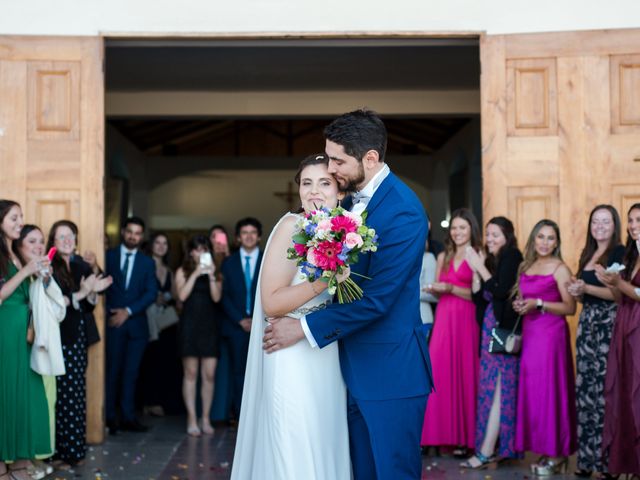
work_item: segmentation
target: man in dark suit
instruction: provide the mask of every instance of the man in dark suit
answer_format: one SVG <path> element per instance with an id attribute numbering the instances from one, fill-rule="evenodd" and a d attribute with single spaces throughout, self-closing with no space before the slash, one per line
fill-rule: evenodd
<path id="1" fill-rule="evenodd" d="M 106 273 L 113 278 L 113 283 L 106 293 L 106 306 L 109 317 L 106 330 L 106 417 L 110 435 L 117 433 L 118 428 L 129 431 L 142 432 L 148 429 L 136 419 L 134 401 L 136 384 L 139 368 L 149 336 L 146 314 L 147 307 L 155 301 L 158 289 L 154 261 L 139 250 L 144 236 L 145 225 L 141 218 L 131 217 L 126 220 L 121 232 L 122 244 L 106 252 Z M 120 423 L 118 426 L 116 411 L 118 402 L 120 409 Z"/>
<path id="2" fill-rule="evenodd" d="M 222 303 L 226 316 L 223 325 L 223 333 L 229 340 L 233 391 L 233 407 L 234 413 L 238 419 L 241 403 L 254 303 L 262 254 L 258 247 L 262 231 L 261 223 L 255 218 L 247 217 L 237 222 L 235 231 L 236 239 L 240 246 L 239 250 L 227 258 L 222 265 L 223 284 Z"/>

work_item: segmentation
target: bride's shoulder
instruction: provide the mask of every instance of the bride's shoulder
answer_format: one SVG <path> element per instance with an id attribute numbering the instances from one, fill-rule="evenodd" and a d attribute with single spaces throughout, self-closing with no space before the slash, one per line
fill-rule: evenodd
<path id="1" fill-rule="evenodd" d="M 273 231 L 272 235 L 274 240 L 285 237 L 289 239 L 294 234 L 298 221 L 301 217 L 297 214 L 287 213 L 282 217 L 276 225 Z"/>

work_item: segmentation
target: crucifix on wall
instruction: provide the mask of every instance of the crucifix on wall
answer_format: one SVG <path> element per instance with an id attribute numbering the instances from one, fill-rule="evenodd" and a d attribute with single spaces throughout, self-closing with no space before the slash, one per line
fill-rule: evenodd
<path id="1" fill-rule="evenodd" d="M 298 198 L 298 193 L 293 187 L 293 182 L 288 182 L 287 188 L 287 192 L 274 192 L 275 196 L 282 199 L 287 202 L 288 210 L 290 212 L 294 210 L 294 204 Z"/>

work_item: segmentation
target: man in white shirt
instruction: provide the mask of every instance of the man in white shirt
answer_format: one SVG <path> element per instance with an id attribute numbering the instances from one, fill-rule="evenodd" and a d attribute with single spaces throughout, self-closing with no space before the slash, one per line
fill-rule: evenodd
<path id="1" fill-rule="evenodd" d="M 222 304 L 226 314 L 222 327 L 222 334 L 229 339 L 230 362 L 231 366 L 233 397 L 232 407 L 234 415 L 239 418 L 249 343 L 249 339 L 260 264 L 262 259 L 262 252 L 258 247 L 262 232 L 262 225 L 256 218 L 248 217 L 236 222 L 236 239 L 240 246 L 239 250 L 235 252 L 225 260 L 222 266 L 223 283 Z"/>
<path id="2" fill-rule="evenodd" d="M 135 415 L 135 389 L 140 365 L 149 336 L 146 314 L 147 307 L 156 300 L 158 287 L 153 260 L 139 251 L 144 236 L 145 226 L 143 220 L 137 217 L 131 217 L 126 220 L 121 232 L 122 244 L 106 252 L 106 273 L 113 278 L 113 283 L 106 293 L 106 302 L 108 319 L 106 329 L 106 412 L 107 424 L 110 434 L 116 434 L 119 429 L 137 432 L 143 432 L 148 429 L 138 421 Z M 117 406 L 120 406 L 120 424 L 117 420 Z"/>

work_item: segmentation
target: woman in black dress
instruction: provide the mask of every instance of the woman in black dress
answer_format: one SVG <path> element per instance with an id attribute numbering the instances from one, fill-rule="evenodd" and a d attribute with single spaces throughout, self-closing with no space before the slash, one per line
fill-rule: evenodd
<path id="1" fill-rule="evenodd" d="M 179 326 L 180 350 L 183 361 L 183 395 L 188 415 L 187 434 L 198 437 L 201 433 L 212 435 L 214 430 L 210 421 L 210 410 L 213 396 L 215 371 L 219 354 L 219 320 L 216 315 L 215 302 L 219 302 L 221 295 L 221 282 L 215 277 L 216 269 L 211 255 L 212 249 L 209 239 L 203 235 L 196 235 L 189 241 L 186 255 L 182 265 L 176 272 L 176 287 L 179 300 L 184 302 Z M 195 406 L 197 377 L 199 365 L 201 372 L 202 428 L 198 426 Z"/>
<path id="2" fill-rule="evenodd" d="M 141 365 L 137 387 L 137 397 L 146 414 L 159 417 L 169 414 L 183 413 L 183 403 L 180 391 L 182 383 L 182 367 L 177 348 L 177 338 L 178 334 L 177 315 L 175 324 L 160 325 L 156 324 L 152 330 L 151 324 L 154 320 L 148 309 L 147 313 L 150 326 L 150 336 Z M 158 293 L 155 304 L 150 309 L 175 312 L 176 304 L 175 299 L 174 274 L 169 265 L 169 258 L 171 248 L 167 234 L 161 231 L 153 233 L 146 247 L 146 253 L 153 259 L 156 266 L 156 276 L 158 287 Z M 156 334 L 152 335 L 153 330 Z"/>
<path id="3" fill-rule="evenodd" d="M 75 254 L 78 231 L 77 227 L 72 221 L 62 220 L 55 223 L 50 229 L 47 246 L 47 250 L 54 246 L 58 249 L 52 261 L 53 276 L 60 287 L 67 303 L 66 317 L 60 325 L 61 340 L 66 371 L 65 375 L 57 376 L 56 425 L 56 459 L 71 466 L 82 461 L 86 453 L 86 397 L 85 374 L 88 360 L 89 332 L 93 331 L 92 326 L 87 323 L 93 319 L 91 315 L 97 302 L 96 293 L 105 290 L 111 283 L 111 277 L 103 278 L 95 275 L 90 265 Z"/>
<path id="4" fill-rule="evenodd" d="M 578 421 L 578 435 L 577 476 L 588 477 L 594 472 L 606 477 L 607 461 L 602 452 L 602 436 L 605 404 L 604 391 L 608 355 L 617 307 L 612 292 L 596 278 L 595 265 L 600 265 L 606 268 L 614 263 L 622 263 L 624 255 L 624 248 L 621 244 L 621 224 L 618 212 L 612 205 L 597 205 L 590 214 L 585 245 L 580 257 L 577 278 L 572 280 L 568 292 L 582 302 L 583 308 L 579 319 L 576 342 L 576 390 Z"/>

